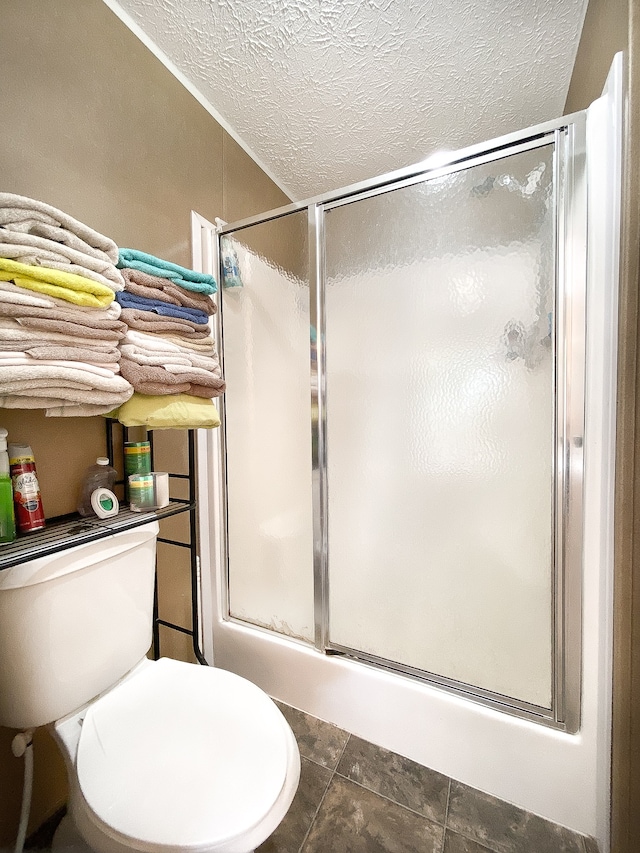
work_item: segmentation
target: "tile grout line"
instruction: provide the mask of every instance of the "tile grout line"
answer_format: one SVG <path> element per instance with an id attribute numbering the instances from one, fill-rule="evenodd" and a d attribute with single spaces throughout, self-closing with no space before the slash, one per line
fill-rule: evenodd
<path id="1" fill-rule="evenodd" d="M 334 769 L 334 775 L 337 771 L 337 769 L 343 757 L 346 750 L 348 744 L 352 736 L 353 735 L 347 732 L 348 736 L 337 760 Z"/>
<path id="2" fill-rule="evenodd" d="M 444 829 L 444 823 L 427 816 L 405 804 L 393 799 L 393 798 L 371 788 L 366 785 L 340 773 L 336 770 L 333 775 L 337 775 L 340 778 L 353 784 L 386 801 L 391 803 L 424 820 L 442 827 Z"/>
<path id="3" fill-rule="evenodd" d="M 332 781 L 335 775 L 335 770 L 329 778 L 310 823 L 308 828 L 303 838 L 299 848 L 298 853 L 302 853 L 304 847 L 314 825 L 317 816 Z"/>
<path id="4" fill-rule="evenodd" d="M 302 853 L 304 847 L 315 822 L 316 818 L 332 782 L 336 774 L 336 769 L 339 764 L 351 736 L 348 732 L 348 736 L 332 771 L 319 802 L 298 850 L 298 853 Z"/>
<path id="5" fill-rule="evenodd" d="M 497 847 L 490 846 L 489 842 L 482 841 L 472 835 L 470 835 L 466 832 L 457 829 L 451 830 L 454 834 L 458 835 L 462 838 L 470 841 L 487 853 L 504 853 L 504 847 L 502 850 Z M 536 851 L 530 850 L 523 850 L 522 853 L 536 853 Z"/>
<path id="6" fill-rule="evenodd" d="M 448 821 L 451 792 L 452 780 L 449 776 L 447 791 L 447 796 L 444 819 L 443 825 L 444 824 L 442 840 L 441 849 L 441 853 L 444 853 L 445 847 Z"/>
<path id="7" fill-rule="evenodd" d="M 446 807 L 445 811 L 444 828 L 441 851 L 441 853 L 445 852 L 446 835 L 448 828 L 448 823 L 451 800 L 451 789 L 454 780 L 449 776 L 447 799 Z M 451 830 L 463 838 L 471 841 L 489 853 L 500 853 L 493 848 L 485 845 L 476 838 L 475 838 L 457 830 Z"/>

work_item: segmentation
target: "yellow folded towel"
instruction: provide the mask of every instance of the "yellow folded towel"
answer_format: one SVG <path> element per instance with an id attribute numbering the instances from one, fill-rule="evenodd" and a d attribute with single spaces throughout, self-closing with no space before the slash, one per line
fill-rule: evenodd
<path id="1" fill-rule="evenodd" d="M 87 307 L 106 307 L 114 300 L 115 294 L 113 290 L 97 282 L 79 275 L 39 266 L 29 265 L 8 259 L 0 258 L 0 281 L 12 281 L 17 285 L 23 288 L 63 299 L 74 304 Z"/>

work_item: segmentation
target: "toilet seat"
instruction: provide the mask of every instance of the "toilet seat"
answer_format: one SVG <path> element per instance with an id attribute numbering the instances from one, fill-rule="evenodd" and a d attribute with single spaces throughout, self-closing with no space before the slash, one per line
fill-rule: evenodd
<path id="1" fill-rule="evenodd" d="M 242 840 L 253 846 L 266 825 L 263 841 L 288 809 L 299 778 L 299 758 L 291 730 L 274 702 L 254 684 L 228 671 L 163 659 L 146 666 L 90 705 L 83 719 L 76 760 L 77 791 L 81 796 L 86 835 L 86 821 L 117 845 L 133 850 L 175 853 L 250 849 Z"/>

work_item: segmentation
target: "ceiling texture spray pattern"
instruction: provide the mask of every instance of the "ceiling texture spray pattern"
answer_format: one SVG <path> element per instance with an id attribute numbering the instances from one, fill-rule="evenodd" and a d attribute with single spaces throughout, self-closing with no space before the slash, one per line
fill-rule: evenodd
<path id="1" fill-rule="evenodd" d="M 121 7 L 225 120 L 250 153 L 266 167 L 293 199 L 302 199 L 418 162 L 440 150 L 452 150 L 532 125 L 562 114 L 586 7 L 584 0 L 303 0 L 117 0 Z"/>

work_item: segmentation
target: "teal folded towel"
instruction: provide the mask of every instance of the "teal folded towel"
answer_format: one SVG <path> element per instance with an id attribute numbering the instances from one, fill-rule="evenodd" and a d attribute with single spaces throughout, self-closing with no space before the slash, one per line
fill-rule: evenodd
<path id="1" fill-rule="evenodd" d="M 185 289 L 210 295 L 216 292 L 217 288 L 215 280 L 212 276 L 185 268 L 138 250 L 120 248 L 117 268 L 131 268 L 172 281 Z"/>

